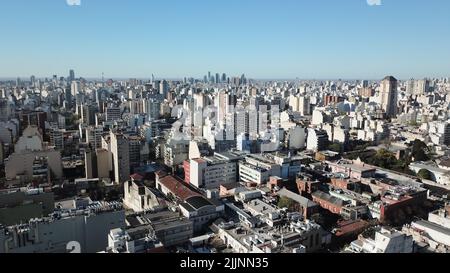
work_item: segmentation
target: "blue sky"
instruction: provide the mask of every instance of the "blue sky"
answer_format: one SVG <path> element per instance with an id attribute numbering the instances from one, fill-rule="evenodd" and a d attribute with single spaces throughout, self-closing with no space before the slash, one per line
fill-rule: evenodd
<path id="1" fill-rule="evenodd" d="M 150 77 L 152 73 L 159 77 L 177 77 L 190 76 L 201 77 L 209 71 L 238 75 L 244 73 L 253 78 L 358 78 L 377 79 L 389 74 L 402 78 L 411 78 L 450 76 L 450 0 L 382 0 L 382 6 L 369 6 L 365 0 L 114 0 L 81 0 L 81 6 L 68 6 L 65 0 L 2 0 L 0 12 L 0 77 L 68 75 L 69 68 L 75 69 L 77 76 L 100 77 L 103 71 L 106 77 Z"/>

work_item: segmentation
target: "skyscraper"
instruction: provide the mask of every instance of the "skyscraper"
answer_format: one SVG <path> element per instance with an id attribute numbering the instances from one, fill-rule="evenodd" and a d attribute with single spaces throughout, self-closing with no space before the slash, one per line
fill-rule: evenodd
<path id="1" fill-rule="evenodd" d="M 218 73 L 216 73 L 215 78 L 215 82 L 216 84 L 220 83 L 220 74 Z"/>
<path id="2" fill-rule="evenodd" d="M 69 82 L 71 82 L 75 80 L 75 74 L 74 70 L 70 70 L 69 73 Z"/>
<path id="3" fill-rule="evenodd" d="M 95 115 L 98 111 L 96 106 L 89 104 L 84 104 L 82 107 L 81 112 L 82 120 L 85 125 L 95 125 Z"/>
<path id="4" fill-rule="evenodd" d="M 240 80 L 240 84 L 242 85 L 246 85 L 247 84 L 247 80 L 244 73 L 243 75 L 242 73 Z"/>
<path id="5" fill-rule="evenodd" d="M 398 81 L 392 76 L 388 76 L 382 80 L 380 87 L 380 103 L 385 113 L 388 118 L 392 118 L 396 116 L 397 112 L 397 89 Z"/>
<path id="6" fill-rule="evenodd" d="M 81 88 L 80 83 L 76 81 L 72 81 L 71 84 L 71 88 L 72 96 L 76 96 L 81 92 Z"/>
<path id="7" fill-rule="evenodd" d="M 130 175 L 130 167 L 129 148 L 129 144 L 127 138 L 123 134 L 119 133 L 115 133 L 111 131 L 110 135 L 111 143 L 111 152 L 113 156 L 114 176 L 114 180 L 118 183 L 122 183 L 128 180 Z"/>
<path id="8" fill-rule="evenodd" d="M 367 80 L 363 80 L 361 83 L 363 88 L 367 88 L 369 85 L 369 81 Z"/>
<path id="9" fill-rule="evenodd" d="M 420 95 L 426 94 L 429 91 L 430 87 L 430 83 L 428 79 L 422 79 L 424 80 L 420 80 L 416 81 L 415 92 L 415 94 Z"/>
<path id="10" fill-rule="evenodd" d="M 70 109 L 72 106 L 73 97 L 72 95 L 71 88 L 68 86 L 65 90 L 65 96 L 64 94 L 65 104 L 65 108 Z"/>
<path id="11" fill-rule="evenodd" d="M 167 93 L 169 92 L 169 85 L 167 81 L 165 80 L 164 80 L 160 82 L 160 89 L 159 87 L 160 94 L 164 95 L 164 97 L 167 97 Z"/>
<path id="12" fill-rule="evenodd" d="M 228 113 L 233 113 L 234 108 L 236 104 L 236 95 L 229 93 L 225 91 L 220 91 L 217 96 L 216 98 L 215 105 L 217 107 L 218 115 L 218 121 L 220 125 L 224 126 L 226 122 L 226 117 Z"/>
<path id="13" fill-rule="evenodd" d="M 30 78 L 30 82 L 32 86 L 35 86 L 36 79 L 34 75 L 33 74 Z"/>

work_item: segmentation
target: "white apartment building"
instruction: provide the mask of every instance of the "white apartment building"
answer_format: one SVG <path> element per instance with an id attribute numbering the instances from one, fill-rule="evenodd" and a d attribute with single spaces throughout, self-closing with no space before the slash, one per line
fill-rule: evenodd
<path id="1" fill-rule="evenodd" d="M 370 238 L 361 238 L 351 243 L 350 247 L 345 250 L 349 252 L 360 253 L 413 253 L 413 238 L 398 231 L 389 229 L 382 228 L 380 231 L 376 232 L 374 239 Z"/>
<path id="2" fill-rule="evenodd" d="M 90 144 L 94 149 L 98 149 L 102 147 L 102 137 L 103 131 L 104 131 L 102 126 L 91 126 L 86 128 L 86 142 Z"/>
<path id="3" fill-rule="evenodd" d="M 288 178 L 292 172 L 297 171 L 299 166 L 298 161 L 293 158 L 286 155 L 276 153 L 274 154 L 263 154 L 262 155 L 256 154 L 247 155 L 244 160 L 239 163 L 239 177 L 241 181 L 250 183 L 263 184 L 269 181 L 270 176 L 275 176 L 284 178 Z"/>
<path id="4" fill-rule="evenodd" d="M 218 187 L 223 184 L 229 184 L 237 182 L 237 161 L 240 157 L 227 153 L 221 154 L 217 153 L 211 157 L 205 157 L 197 159 L 193 159 L 189 161 L 189 171 L 190 183 L 196 187 L 200 188 L 213 189 Z"/>
<path id="5" fill-rule="evenodd" d="M 436 145 L 450 145 L 450 122 L 438 121 L 437 122 L 433 122 L 429 123 L 429 134 L 432 142 Z"/>
<path id="6" fill-rule="evenodd" d="M 328 135 L 325 130 L 321 130 L 309 128 L 308 130 L 307 145 L 307 150 L 316 151 L 320 151 L 325 149 L 327 145 L 328 141 Z"/>
<path id="7" fill-rule="evenodd" d="M 239 177 L 241 181 L 249 183 L 255 183 L 259 185 L 268 182 L 271 175 L 270 174 L 270 170 L 265 168 L 256 166 L 248 163 L 246 162 L 240 162 L 239 165 Z"/>

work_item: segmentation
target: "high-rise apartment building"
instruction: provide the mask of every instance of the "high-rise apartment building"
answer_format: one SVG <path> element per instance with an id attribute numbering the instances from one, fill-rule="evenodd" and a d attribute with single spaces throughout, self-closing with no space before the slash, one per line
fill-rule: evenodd
<path id="1" fill-rule="evenodd" d="M 386 114 L 387 117 L 392 118 L 396 116 L 397 114 L 397 88 L 398 80 L 391 76 L 387 76 L 389 77 L 384 78 L 380 86 L 380 103 L 382 107 L 382 109 Z"/>
<path id="2" fill-rule="evenodd" d="M 128 180 L 130 175 L 130 168 L 129 147 L 129 143 L 127 138 L 121 133 L 110 132 L 111 152 L 113 156 L 114 182 L 118 183 L 122 183 Z"/>
<path id="3" fill-rule="evenodd" d="M 107 107 L 106 112 L 106 121 L 111 122 L 121 119 L 121 111 L 120 107 L 116 107 L 112 106 L 111 107 Z"/>
<path id="4" fill-rule="evenodd" d="M 71 82 L 75 80 L 75 74 L 74 70 L 70 70 L 69 73 L 69 82 Z"/>

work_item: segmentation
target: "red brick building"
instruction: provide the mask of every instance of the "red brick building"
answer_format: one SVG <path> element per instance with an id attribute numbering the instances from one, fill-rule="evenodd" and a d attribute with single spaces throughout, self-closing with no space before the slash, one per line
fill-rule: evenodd
<path id="1" fill-rule="evenodd" d="M 394 196 L 390 194 L 386 194 L 380 199 L 383 203 L 380 210 L 380 221 L 383 222 L 391 220 L 398 220 L 400 214 L 408 214 L 411 209 L 416 206 L 422 206 L 427 199 L 427 191 L 423 190 L 405 194 L 398 196 Z"/>
<path id="2" fill-rule="evenodd" d="M 309 178 L 305 177 L 301 178 L 297 178 L 296 182 L 299 193 L 303 196 L 312 194 L 313 192 L 317 191 L 321 184 L 322 183 L 318 181 L 314 181 Z"/>
<path id="3" fill-rule="evenodd" d="M 269 179 L 268 187 L 272 190 L 276 187 L 282 188 L 283 186 L 283 179 L 279 177 L 273 176 L 272 175 Z"/>
<path id="4" fill-rule="evenodd" d="M 189 198 L 195 196 L 201 196 L 200 194 L 192 190 L 184 184 L 182 180 L 175 177 L 171 175 L 168 175 L 163 172 L 156 173 L 156 188 L 160 191 L 165 195 L 169 197 L 184 201 Z"/>
<path id="5" fill-rule="evenodd" d="M 314 202 L 318 203 L 322 208 L 328 210 L 333 213 L 336 214 L 340 214 L 342 209 L 345 205 L 344 201 L 342 201 L 342 200 L 332 196 L 327 193 L 321 191 L 317 191 L 312 193 L 312 197 Z"/>
<path id="6" fill-rule="evenodd" d="M 324 98 L 324 105 L 326 106 L 332 104 L 336 104 L 340 102 L 343 102 L 345 99 L 342 97 L 330 95 L 325 95 Z"/>

